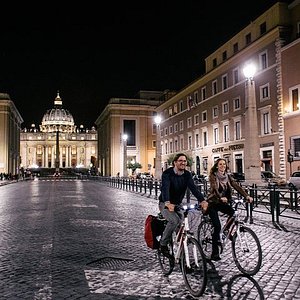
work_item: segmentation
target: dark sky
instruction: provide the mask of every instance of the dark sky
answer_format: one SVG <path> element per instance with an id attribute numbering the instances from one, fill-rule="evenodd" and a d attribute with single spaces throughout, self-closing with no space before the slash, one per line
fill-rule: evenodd
<path id="1" fill-rule="evenodd" d="M 92 126 L 111 97 L 134 97 L 139 90 L 179 90 L 204 73 L 204 59 L 221 45 L 247 25 L 277 1 L 273 0 L 229 1 L 160 1 L 124 1 L 96 2 L 92 5 L 87 1 L 64 6 L 41 2 L 37 7 L 17 6 L 1 10 L 0 39 L 0 92 L 9 94 L 24 120 L 22 127 L 28 126 L 32 123 L 39 124 L 46 110 L 53 107 L 53 101 L 58 90 L 63 101 L 63 107 L 71 112 L 77 125 L 82 124 L 88 127 Z"/>

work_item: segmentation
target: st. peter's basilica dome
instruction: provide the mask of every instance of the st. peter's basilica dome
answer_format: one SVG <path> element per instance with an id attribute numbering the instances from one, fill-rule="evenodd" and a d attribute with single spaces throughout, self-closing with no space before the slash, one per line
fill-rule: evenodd
<path id="1" fill-rule="evenodd" d="M 47 110 L 42 119 L 42 123 L 40 126 L 40 130 L 43 132 L 54 132 L 58 131 L 63 132 L 75 132 L 76 128 L 72 114 L 67 110 L 62 108 L 62 101 L 58 93 L 57 92 L 57 96 L 54 101 L 54 108 Z"/>

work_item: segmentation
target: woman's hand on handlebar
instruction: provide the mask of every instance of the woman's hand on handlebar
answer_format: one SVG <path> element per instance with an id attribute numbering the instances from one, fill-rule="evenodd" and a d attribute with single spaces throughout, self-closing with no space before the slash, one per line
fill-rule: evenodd
<path id="1" fill-rule="evenodd" d="M 247 202 L 252 203 L 253 202 L 253 198 L 251 196 L 247 196 L 246 198 Z"/>
<path id="2" fill-rule="evenodd" d="M 204 200 L 200 202 L 200 205 L 203 212 L 206 212 L 208 208 L 208 202 L 205 200 Z"/>

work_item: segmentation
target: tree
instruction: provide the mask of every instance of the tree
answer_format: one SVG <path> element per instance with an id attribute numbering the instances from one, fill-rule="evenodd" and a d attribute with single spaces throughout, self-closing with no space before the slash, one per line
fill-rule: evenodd
<path id="1" fill-rule="evenodd" d="M 172 154 L 168 157 L 167 161 L 169 166 L 172 166 L 172 162 L 176 154 Z M 190 167 L 192 166 L 193 162 L 193 158 L 187 155 L 186 154 L 187 158 L 187 166 Z"/>
<path id="2" fill-rule="evenodd" d="M 142 165 L 140 163 L 136 162 L 133 163 L 131 162 L 127 164 L 127 168 L 132 170 L 132 175 L 135 174 L 136 169 L 138 169 L 142 168 Z"/>

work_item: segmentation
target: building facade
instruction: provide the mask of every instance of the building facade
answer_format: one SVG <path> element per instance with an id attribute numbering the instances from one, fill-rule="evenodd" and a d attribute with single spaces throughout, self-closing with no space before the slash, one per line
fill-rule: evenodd
<path id="1" fill-rule="evenodd" d="M 159 91 L 139 91 L 137 98 L 132 99 L 124 98 L 111 98 L 108 104 L 96 121 L 97 129 L 99 138 L 98 143 L 99 173 L 104 176 L 114 176 L 118 175 L 125 176 L 130 175 L 130 170 L 126 169 L 129 163 L 139 162 L 142 167 L 138 169 L 138 173 L 147 172 L 154 175 L 156 142 L 156 126 L 154 123 L 155 108 L 168 97 L 175 93 L 168 91 L 163 92 Z M 128 138 L 124 140 L 124 135 Z"/>
<path id="2" fill-rule="evenodd" d="M 54 101 L 54 107 L 46 112 L 42 118 L 42 122 L 38 128 L 33 124 L 30 129 L 24 128 L 21 133 L 20 143 L 21 153 L 21 165 L 24 169 L 29 168 L 89 168 L 93 167 L 97 168 L 97 132 L 95 128 L 87 129 L 82 126 L 76 127 L 72 114 L 66 109 L 62 108 L 62 100 L 58 93 Z"/>
<path id="3" fill-rule="evenodd" d="M 15 175 L 19 175 L 20 157 L 20 140 L 21 124 L 23 123 L 23 119 L 15 106 L 9 95 L 4 93 L 0 93 L 0 173 Z"/>
<path id="4" fill-rule="evenodd" d="M 295 0 L 292 4 L 278 2 L 234 36 L 205 59 L 205 74 L 185 87 L 169 100 L 161 104 L 155 111 L 162 117 L 158 144 L 161 154 L 161 167 L 166 168 L 169 156 L 175 153 L 184 152 L 193 158 L 194 164 L 191 169 L 199 174 L 207 174 L 211 166 L 217 158 L 222 157 L 226 159 L 232 172 L 247 173 L 245 168 L 247 156 L 253 152 L 259 152 L 259 175 L 261 170 L 270 170 L 284 177 L 288 177 L 289 173 L 287 161 L 288 148 L 294 157 L 292 168 L 299 168 L 300 156 L 300 132 L 299 128 L 300 120 L 299 108 L 300 60 L 299 36 L 300 30 L 300 7 L 299 0 Z M 256 123 L 249 123 L 249 112 L 247 90 L 248 79 L 243 75 L 243 68 L 251 62 L 256 66 L 257 72 L 251 80 L 254 88 L 253 94 L 255 105 Z"/>

